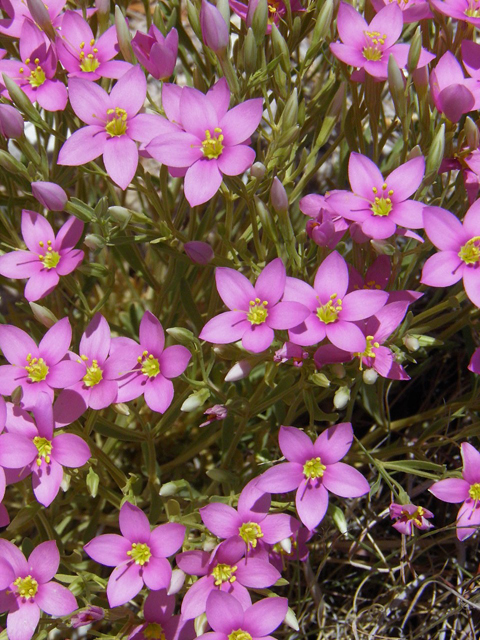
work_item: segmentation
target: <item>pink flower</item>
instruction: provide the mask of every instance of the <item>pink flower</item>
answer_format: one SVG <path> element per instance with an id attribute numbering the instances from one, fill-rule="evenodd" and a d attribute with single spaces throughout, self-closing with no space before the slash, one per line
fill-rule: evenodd
<path id="1" fill-rule="evenodd" d="M 266 598 L 255 603 L 244 610 L 242 606 L 233 596 L 221 591 L 214 591 L 209 595 L 206 606 L 206 619 L 214 631 L 198 636 L 198 640 L 272 640 L 271 634 L 284 620 L 288 607 L 288 599 L 278 597 Z"/>
<path id="2" fill-rule="evenodd" d="M 480 453 L 471 445 L 465 442 L 460 445 L 463 462 L 462 478 L 449 478 L 436 482 L 429 490 L 434 496 L 443 501 L 453 503 L 463 502 L 457 516 L 457 538 L 462 541 L 474 534 L 480 528 Z"/>
<path id="3" fill-rule="evenodd" d="M 277 363 L 281 364 L 288 362 L 291 358 L 292 364 L 296 367 L 303 367 L 303 361 L 309 357 L 309 353 L 299 346 L 291 342 L 286 342 L 281 349 L 277 350 L 274 355 L 273 360 Z"/>
<path id="4" fill-rule="evenodd" d="M 206 0 L 202 0 L 200 12 L 200 21 L 203 40 L 204 44 L 215 52 L 221 52 L 226 50 L 229 44 L 229 27 L 226 23 L 221 12 L 217 8 L 217 7 Z"/>
<path id="5" fill-rule="evenodd" d="M 402 11 L 404 25 L 406 24 L 433 17 L 428 0 L 403 0 L 397 4 Z M 371 0 L 376 12 L 378 12 L 390 3 L 390 0 Z"/>
<path id="6" fill-rule="evenodd" d="M 2 611 L 8 611 L 7 622 L 7 631 L 9 640 L 30 640 L 34 633 L 39 621 L 41 610 L 49 615 L 61 617 L 69 615 L 77 608 L 77 602 L 72 593 L 65 587 L 52 580 L 58 569 L 60 561 L 60 556 L 55 541 L 47 541 L 40 544 L 31 552 L 28 561 L 20 550 L 11 542 L 0 539 L 0 597 L 2 604 Z"/>
<path id="7" fill-rule="evenodd" d="M 311 218 L 306 225 L 306 230 L 309 237 L 319 246 L 325 246 L 333 250 L 341 240 L 350 224 L 339 215 L 333 209 L 328 203 L 328 198 L 315 194 L 309 194 L 301 199 L 299 203 L 299 207 L 302 212 Z"/>
<path id="8" fill-rule="evenodd" d="M 426 207 L 423 203 L 407 199 L 420 187 L 425 171 L 425 162 L 422 156 L 414 158 L 400 166 L 384 178 L 376 165 L 367 157 L 357 153 L 351 153 L 349 160 L 349 180 L 353 193 L 338 191 L 331 193 L 328 198 L 328 202 L 335 210 L 346 218 L 360 222 L 364 234 L 375 239 L 385 239 L 397 232 L 397 225 L 411 229 L 423 228 L 422 210 Z"/>
<path id="9" fill-rule="evenodd" d="M 195 634 L 193 621 L 186 621 L 182 616 L 176 615 L 172 615 L 175 607 L 175 599 L 173 595 L 168 595 L 165 589 L 150 592 L 145 601 L 144 606 L 144 615 L 145 623 L 135 627 L 126 640 L 192 640 Z"/>
<path id="10" fill-rule="evenodd" d="M 196 89 L 189 87 L 180 88 L 175 85 L 164 85 L 162 92 L 162 100 L 167 117 L 176 127 L 176 131 L 154 138 L 147 148 L 147 152 L 158 161 L 172 169 L 179 170 L 185 177 L 184 189 L 186 198 L 191 206 L 203 204 L 212 198 L 219 189 L 224 175 L 231 176 L 240 175 L 254 163 L 255 151 L 248 146 L 249 139 L 259 125 L 262 115 L 262 99 L 258 98 L 245 101 L 228 111 L 230 92 L 226 81 L 223 77 L 206 95 Z"/>
<path id="11" fill-rule="evenodd" d="M 314 529 L 324 517 L 328 506 L 328 491 L 342 497 L 351 498 L 365 495 L 370 489 L 368 482 L 361 473 L 352 467 L 339 461 L 346 455 L 353 441 L 353 431 L 350 423 L 340 423 L 324 431 L 314 442 L 300 429 L 281 426 L 279 434 L 279 446 L 288 462 L 277 465 L 269 469 L 258 478 L 258 488 L 271 493 L 284 493 L 297 489 L 296 498 L 297 512 L 302 523 L 310 530 Z"/>
<path id="12" fill-rule="evenodd" d="M 477 80 L 470 78 L 465 79 L 461 65 L 450 51 L 447 51 L 441 58 L 430 75 L 430 81 L 431 95 L 434 103 L 438 111 L 442 113 L 452 122 L 458 122 L 464 113 L 468 113 L 480 107 L 480 90 Z"/>
<path id="13" fill-rule="evenodd" d="M 458 20 L 467 22 L 476 26 L 480 26 L 480 4 L 479 0 L 431 0 L 432 6 L 440 13 Z"/>
<path id="14" fill-rule="evenodd" d="M 140 323 L 140 345 L 128 338 L 115 338 L 112 344 L 112 354 L 115 363 L 118 357 L 123 364 L 116 368 L 121 370 L 121 366 L 125 367 L 126 374 L 121 377 L 118 382 L 119 386 L 117 402 L 127 402 L 144 394 L 147 405 L 155 412 L 164 413 L 171 404 L 174 393 L 174 388 L 171 379 L 179 376 L 184 372 L 191 357 L 190 351 L 183 346 L 177 345 L 164 348 L 165 342 L 163 327 L 157 318 L 151 312 L 146 311 Z"/>
<path id="15" fill-rule="evenodd" d="M 63 388 L 73 385 L 83 376 L 83 366 L 65 358 L 72 339 L 72 330 L 68 318 L 63 318 L 52 326 L 43 337 L 38 346 L 27 333 L 12 325 L 0 325 L 0 347 L 4 356 L 10 364 L 0 366 L 0 393 L 4 395 L 10 395 L 16 387 L 21 386 L 23 393 L 23 405 L 28 409 L 35 405 L 40 392 L 46 392 L 52 403 L 55 388 Z"/>
<path id="16" fill-rule="evenodd" d="M 136 596 L 145 584 L 150 589 L 157 591 L 168 587 L 172 574 L 171 567 L 166 558 L 176 553 L 183 543 L 185 535 L 185 526 L 175 523 L 169 523 L 158 526 L 151 531 L 147 517 L 140 509 L 126 501 L 120 510 L 119 523 L 121 534 L 106 534 L 98 536 L 86 544 L 84 549 L 91 558 L 100 564 L 115 567 L 109 579 L 107 587 L 107 596 L 111 608 L 124 604 Z"/>
<path id="17" fill-rule="evenodd" d="M 434 514 L 430 511 L 420 506 L 417 506 L 413 504 L 406 504 L 402 505 L 394 503 L 389 506 L 390 517 L 395 520 L 392 526 L 401 533 L 405 535 L 413 535 L 413 526 L 421 530 L 428 530 L 434 526 L 426 519 L 434 517 Z"/>
<path id="18" fill-rule="evenodd" d="M 205 612 L 207 599 L 213 591 L 221 591 L 232 595 L 246 608 L 252 604 L 247 588 L 263 589 L 271 586 L 281 577 L 279 571 L 270 564 L 266 559 L 251 557 L 245 558 L 245 544 L 238 536 L 222 543 L 211 553 L 203 551 L 188 551 L 177 555 L 177 564 L 186 574 L 200 576 L 200 579 L 189 588 L 182 602 L 182 615 L 187 619 L 195 618 Z"/>
<path id="19" fill-rule="evenodd" d="M 112 26 L 108 29 L 96 40 L 88 23 L 76 11 L 66 11 L 63 15 L 61 27 L 58 31 L 56 42 L 56 47 L 58 58 L 67 71 L 70 77 L 78 77 L 93 81 L 103 77 L 116 79 L 120 77 L 130 69 L 131 65 L 127 62 L 111 60 L 119 53 L 116 28 Z"/>
<path id="20" fill-rule="evenodd" d="M 314 345 L 326 338 L 340 349 L 363 352 L 366 347 L 365 337 L 360 329 L 355 323 L 376 313 L 387 302 L 388 294 L 382 291 L 364 290 L 347 293 L 349 278 L 347 264 L 338 252 L 334 251 L 322 263 L 317 271 L 313 287 L 303 281 L 293 278 L 287 278 L 285 290 L 285 300 L 300 302 L 307 306 L 311 312 L 301 324 L 289 330 L 289 340 L 302 346 Z"/>
<path id="21" fill-rule="evenodd" d="M 178 50 L 178 33 L 175 28 L 171 29 L 165 38 L 156 26 L 152 24 L 147 34 L 137 30 L 135 37 L 131 41 L 132 48 L 138 60 L 153 77 L 159 80 L 165 80 L 173 74 L 175 67 Z"/>
<path id="22" fill-rule="evenodd" d="M 463 278 L 463 284 L 467 295 L 474 305 L 480 308 L 480 201 L 476 201 L 468 210 L 462 223 L 450 212 L 438 207 L 431 207 L 424 210 L 425 231 L 433 244 L 441 250 L 426 260 L 423 268 L 421 282 L 430 286 L 439 287 L 446 287 L 454 284 Z"/>
<path id="23" fill-rule="evenodd" d="M 60 81 L 55 79 L 57 60 L 53 46 L 47 45 L 44 35 L 33 22 L 25 20 L 22 26 L 19 47 L 21 61 L 11 60 L 0 60 L 0 71 L 6 74 L 20 86 L 32 102 L 36 102 L 47 111 L 64 111 L 68 100 L 66 86 Z M 3 95 L 7 92 L 4 88 Z"/>
<path id="24" fill-rule="evenodd" d="M 208 416 L 206 421 L 199 425 L 199 427 L 203 427 L 208 425 L 215 421 L 219 421 L 223 420 L 227 417 L 228 413 L 227 408 L 223 405 L 217 404 L 206 410 L 203 414 Z"/>
<path id="25" fill-rule="evenodd" d="M 389 282 L 391 275 L 391 261 L 388 255 L 380 255 L 374 261 L 367 270 L 364 278 L 357 272 L 355 268 L 349 265 L 349 291 L 362 289 L 385 290 Z M 399 291 L 389 291 L 388 303 L 404 301 L 411 304 L 424 294 L 410 290 L 401 290 Z"/>
<path id="26" fill-rule="evenodd" d="M 207 528 L 217 537 L 223 539 L 232 539 L 243 541 L 244 547 L 247 553 L 254 552 L 257 556 L 268 547 L 289 537 L 301 526 L 296 519 L 284 513 L 280 513 L 268 515 L 271 502 L 270 496 L 257 486 L 257 477 L 246 485 L 239 496 L 237 510 L 225 503 L 213 502 L 200 509 L 201 518 Z"/>
<path id="27" fill-rule="evenodd" d="M 361 69 L 378 80 L 386 80 L 388 76 L 388 61 L 391 54 L 400 68 L 406 68 L 408 59 L 409 44 L 395 44 L 401 34 L 403 26 L 403 19 L 402 12 L 396 3 L 389 4 L 380 10 L 368 25 L 364 18 L 350 5 L 345 2 L 341 2 L 337 17 L 337 29 L 342 43 L 330 43 L 330 48 L 336 57 L 346 64 Z M 422 48 L 417 69 L 426 65 L 436 57 Z"/>
<path id="28" fill-rule="evenodd" d="M 229 0 L 230 7 L 242 20 L 246 21 L 247 27 L 251 27 L 254 13 L 259 4 L 259 0 L 246 0 L 243 2 L 240 0 Z M 271 33 L 272 28 L 272 24 L 278 25 L 287 12 L 285 4 L 282 0 L 267 0 L 268 12 L 268 16 L 266 34 Z M 290 0 L 291 12 L 301 12 L 306 11 L 299 0 Z"/>
<path id="29" fill-rule="evenodd" d="M 32 194 L 46 209 L 53 211 L 63 211 L 64 208 L 68 200 L 67 194 L 62 187 L 55 183 L 44 181 L 31 182 Z"/>
<path id="30" fill-rule="evenodd" d="M 83 466 L 90 457 L 90 448 L 79 436 L 67 433 L 53 436 L 54 426 L 52 404 L 46 393 L 40 393 L 37 401 L 32 410 L 35 423 L 23 409 L 13 406 L 7 418 L 7 433 L 0 435 L 0 465 L 10 470 L 9 478 L 12 482 L 20 480 L 32 473 L 33 491 L 37 500 L 46 507 L 50 505 L 58 493 L 63 477 L 63 467 L 76 468 Z"/>
<path id="31" fill-rule="evenodd" d="M 135 141 L 148 142 L 155 136 L 170 130 L 170 125 L 162 118 L 153 114 L 138 114 L 144 103 L 146 96 L 146 79 L 138 64 L 122 76 L 109 94 L 98 85 L 81 78 L 70 78 L 69 83 L 69 99 L 75 114 L 88 125 L 76 131 L 69 137 L 60 150 L 58 164 L 73 166 L 83 165 L 102 155 L 107 173 L 118 186 L 125 190 L 133 179 L 138 165 L 138 149 Z"/>
<path id="32" fill-rule="evenodd" d="M 92 605 L 72 616 L 70 620 L 72 627 L 76 629 L 90 624 L 95 621 L 102 620 L 105 616 L 105 611 L 100 607 Z"/>
<path id="33" fill-rule="evenodd" d="M 285 290 L 286 272 L 282 260 L 278 257 L 267 265 L 258 277 L 254 287 L 244 275 L 230 268 L 217 268 L 215 273 L 218 293 L 230 311 L 223 313 L 207 322 L 200 334 L 200 339 L 219 344 L 227 344 L 241 339 L 243 347 L 247 350 L 256 353 L 262 352 L 269 347 L 274 338 L 274 329 L 288 329 L 298 325 L 308 316 L 308 310 L 304 305 L 297 302 L 280 302 Z"/>
<path id="34" fill-rule="evenodd" d="M 0 274 L 7 278 L 18 279 L 28 278 L 24 294 L 27 300 L 31 302 L 39 300 L 52 292 L 60 280 L 60 276 L 64 276 L 74 271 L 82 261 L 84 257 L 84 252 L 74 248 L 83 233 L 84 224 L 75 217 L 70 217 L 55 236 L 53 229 L 46 219 L 40 214 L 33 211 L 22 210 L 22 235 L 28 250 L 20 250 L 8 253 L 0 257 Z"/>

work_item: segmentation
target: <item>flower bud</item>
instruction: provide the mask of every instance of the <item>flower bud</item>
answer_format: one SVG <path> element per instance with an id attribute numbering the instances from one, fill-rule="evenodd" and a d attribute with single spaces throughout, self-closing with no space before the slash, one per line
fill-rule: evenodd
<path id="1" fill-rule="evenodd" d="M 337 378 L 342 379 L 346 376 L 346 371 L 344 365 L 339 363 L 333 363 L 330 368 L 332 372 Z"/>
<path id="2" fill-rule="evenodd" d="M 365 384 L 370 385 L 374 385 L 378 378 L 378 373 L 372 368 L 369 369 L 365 369 L 363 372 L 363 380 Z"/>
<path id="3" fill-rule="evenodd" d="M 250 167 L 250 172 L 252 176 L 258 179 L 263 179 L 264 176 L 266 172 L 266 168 L 264 164 L 260 162 L 256 162 Z"/>
<path id="4" fill-rule="evenodd" d="M 38 112 L 28 97 L 18 85 L 7 75 L 3 73 L 2 75 L 4 84 L 12 101 L 21 111 L 25 113 L 31 118 L 33 122 L 38 121 L 39 116 Z"/>
<path id="5" fill-rule="evenodd" d="M 99 484 L 99 477 L 97 473 L 91 468 L 90 468 L 86 478 L 86 484 L 89 492 L 92 498 L 94 498 L 97 496 Z"/>
<path id="6" fill-rule="evenodd" d="M 350 389 L 347 387 L 340 387 L 335 393 L 333 400 L 334 407 L 338 410 L 344 409 L 347 405 L 349 401 L 350 397 Z"/>
<path id="7" fill-rule="evenodd" d="M 129 210 L 124 207 L 120 206 L 112 206 L 107 208 L 107 213 L 112 219 L 121 224 L 128 223 L 132 216 Z"/>
<path id="8" fill-rule="evenodd" d="M 204 415 L 207 415 L 207 420 L 198 426 L 203 427 L 208 425 L 215 421 L 222 421 L 227 417 L 228 413 L 227 408 L 223 405 L 217 404 L 207 409 L 204 413 Z"/>
<path id="9" fill-rule="evenodd" d="M 158 80 L 164 80 L 171 76 L 175 68 L 178 51 L 178 31 L 173 28 L 165 37 L 162 33 L 155 25 L 151 25 L 148 34 L 138 31 L 132 40 L 131 45 L 134 53 L 138 60 L 152 76 Z"/>
<path id="10" fill-rule="evenodd" d="M 183 587 L 185 581 L 186 575 L 180 568 L 173 569 L 169 588 L 167 594 L 170 595 L 174 595 L 178 593 Z"/>
<path id="11" fill-rule="evenodd" d="M 68 199 L 67 195 L 63 188 L 57 184 L 52 182 L 45 182 L 32 182 L 31 185 L 33 196 L 47 209 L 53 211 L 63 211 Z"/>
<path id="12" fill-rule="evenodd" d="M 479 130 L 477 126 L 473 120 L 468 116 L 467 116 L 465 120 L 464 129 L 465 136 L 467 141 L 468 147 L 473 151 L 477 149 L 480 143 L 479 136 Z"/>
<path id="13" fill-rule="evenodd" d="M 279 543 L 281 547 L 285 552 L 285 553 L 290 554 L 292 549 L 292 541 L 290 537 L 289 537 L 280 541 Z"/>
<path id="14" fill-rule="evenodd" d="M 274 23 L 272 25 L 272 29 L 271 34 L 274 53 L 275 57 L 280 56 L 280 63 L 283 69 L 286 73 L 290 73 L 291 69 L 290 62 L 290 54 L 287 43 Z"/>
<path id="15" fill-rule="evenodd" d="M 403 337 L 403 343 L 406 348 L 411 352 L 415 352 L 416 351 L 420 348 L 420 344 L 418 338 L 414 336 L 407 334 Z"/>
<path id="16" fill-rule="evenodd" d="M 332 519 L 335 524 L 342 535 L 346 534 L 348 530 L 347 523 L 345 516 L 342 510 L 335 505 L 331 504 L 329 506 L 329 513 L 331 513 Z"/>
<path id="17" fill-rule="evenodd" d="M 416 69 L 418 64 L 422 49 L 422 37 L 420 27 L 417 28 L 411 40 L 408 56 L 407 70 L 411 73 Z"/>
<path id="18" fill-rule="evenodd" d="M 327 388 L 331 385 L 330 381 L 326 375 L 322 373 L 315 373 L 310 376 L 310 380 L 316 385 L 325 388 Z"/>
<path id="19" fill-rule="evenodd" d="M 252 28 L 250 27 L 247 32 L 244 42 L 244 50 L 243 48 L 245 70 L 246 70 L 248 74 L 252 74 L 257 68 L 257 57 L 258 49 L 254 34 Z M 260 163 L 254 163 L 257 164 L 262 164 Z"/>
<path id="20" fill-rule="evenodd" d="M 259 197 L 255 195 L 254 197 L 255 201 L 256 208 L 263 230 L 274 243 L 278 242 L 278 239 L 275 228 L 275 225 L 270 212 Z"/>
<path id="21" fill-rule="evenodd" d="M 29 179 L 29 175 L 26 169 L 23 164 L 6 151 L 0 149 L 0 166 L 10 173 L 22 175 L 24 178 Z"/>
<path id="22" fill-rule="evenodd" d="M 36 320 L 40 322 L 44 326 L 48 329 L 52 327 L 58 320 L 54 314 L 49 309 L 34 302 L 30 302 L 29 305 Z"/>
<path id="23" fill-rule="evenodd" d="M 24 131 L 24 120 L 20 113 L 13 106 L 9 105 L 0 104 L 0 133 L 6 138 L 20 138 Z"/>
<path id="24" fill-rule="evenodd" d="M 426 160 L 425 183 L 430 184 L 437 176 L 439 168 L 443 159 L 445 147 L 445 122 L 438 129 L 432 141 Z"/>
<path id="25" fill-rule="evenodd" d="M 195 633 L 197 637 L 204 634 L 207 630 L 209 627 L 208 621 L 205 613 L 203 613 L 194 619 L 194 625 Z"/>
<path id="26" fill-rule="evenodd" d="M 296 631 L 299 631 L 299 626 L 297 618 L 293 610 L 289 607 L 288 607 L 286 615 L 284 620 L 285 624 L 291 628 Z M 286 552 L 289 553 L 291 552 Z"/>
<path id="27" fill-rule="evenodd" d="M 45 4 L 44 4 L 43 0 L 27 0 L 28 9 L 35 23 L 47 34 L 50 39 L 54 40 L 56 35 L 52 24 L 51 19 Z"/>
<path id="28" fill-rule="evenodd" d="M 112 407 L 116 413 L 120 415 L 129 416 L 130 415 L 130 411 L 128 405 L 124 403 L 116 403 L 112 405 Z"/>
<path id="29" fill-rule="evenodd" d="M 220 11 L 213 5 L 206 0 L 202 0 L 200 15 L 200 22 L 204 44 L 216 53 L 226 50 L 229 44 L 229 29 Z"/>
<path id="30" fill-rule="evenodd" d="M 283 185 L 276 176 L 273 180 L 270 192 L 270 197 L 271 203 L 275 211 L 279 213 L 288 211 L 288 196 L 285 189 Z"/>
<path id="31" fill-rule="evenodd" d="M 200 22 L 199 14 L 197 9 L 195 5 L 191 0 L 187 0 L 187 14 L 190 25 L 198 38 L 202 41 L 202 36 Z"/>
<path id="32" fill-rule="evenodd" d="M 377 240 L 373 239 L 369 241 L 376 253 L 380 255 L 394 255 L 396 251 L 395 246 L 383 240 Z"/>
<path id="33" fill-rule="evenodd" d="M 267 0 L 250 0 L 248 6 L 246 21 L 247 27 L 252 27 L 252 28 L 257 44 L 261 44 L 263 41 L 267 30 L 268 18 L 268 4 Z"/>
<path id="34" fill-rule="evenodd" d="M 390 91 L 395 107 L 396 114 L 401 121 L 405 118 L 407 106 L 405 92 L 405 80 L 403 74 L 398 65 L 393 55 L 391 54 L 388 61 L 388 82 Z"/>
<path id="35" fill-rule="evenodd" d="M 115 10 L 115 25 L 117 34 L 118 46 L 123 56 L 127 62 L 134 63 L 134 56 L 131 44 L 131 38 L 127 23 L 119 5 L 116 3 Z"/>
<path id="36" fill-rule="evenodd" d="M 71 616 L 70 621 L 73 628 L 78 628 L 83 626 L 88 625 L 95 621 L 103 619 L 105 615 L 105 613 L 103 609 L 97 606 L 92 605 L 85 609 L 77 612 L 77 613 Z"/>
<path id="37" fill-rule="evenodd" d="M 207 389 L 200 389 L 189 396 L 183 403 L 180 409 L 184 412 L 190 412 L 195 410 L 202 406 L 209 397 L 211 392 Z"/>
<path id="38" fill-rule="evenodd" d="M 166 329 L 166 332 L 178 342 L 182 344 L 182 345 L 191 346 L 191 343 L 195 341 L 196 339 L 193 333 L 189 330 L 185 328 L 181 327 L 173 327 Z"/>
<path id="39" fill-rule="evenodd" d="M 214 257 L 214 252 L 211 246 L 205 242 L 199 241 L 191 241 L 184 244 L 184 250 L 187 255 L 191 261 L 197 264 L 205 265 L 209 263 Z"/>
<path id="40" fill-rule="evenodd" d="M 293 127 L 297 124 L 298 110 L 298 93 L 296 87 L 292 92 L 285 105 L 281 118 L 282 130 L 286 132 L 289 129 Z M 286 141 L 282 144 L 287 144 L 287 139 Z"/>
<path id="41" fill-rule="evenodd" d="M 23 390 L 21 386 L 17 386 L 14 390 L 11 395 L 11 400 L 14 405 L 18 405 L 22 402 L 23 396 Z"/>
<path id="42" fill-rule="evenodd" d="M 102 15 L 108 15 L 110 11 L 110 0 L 95 0 L 95 5 L 97 12 L 97 14 Z"/>
<path id="43" fill-rule="evenodd" d="M 106 245 L 105 239 L 97 234 L 87 234 L 84 239 L 84 244 L 90 249 L 94 251 L 99 250 L 105 247 Z"/>
<path id="44" fill-rule="evenodd" d="M 229 371 L 225 377 L 225 382 L 235 382 L 240 380 L 248 376 L 252 368 L 252 366 L 249 361 L 243 360 L 236 363 Z"/>

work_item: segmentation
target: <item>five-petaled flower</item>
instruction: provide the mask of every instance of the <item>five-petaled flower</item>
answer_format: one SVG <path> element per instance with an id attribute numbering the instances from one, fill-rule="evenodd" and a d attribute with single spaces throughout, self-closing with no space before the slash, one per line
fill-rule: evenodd
<path id="1" fill-rule="evenodd" d="M 480 452 L 468 443 L 464 442 L 461 446 L 461 453 L 463 461 L 463 478 L 448 478 L 434 483 L 429 490 L 434 496 L 443 501 L 451 503 L 463 503 L 458 513 L 456 522 L 457 532 L 457 538 L 462 541 L 474 534 L 480 528 Z"/>
<path id="2" fill-rule="evenodd" d="M 427 519 L 434 517 L 434 514 L 426 508 L 412 504 L 402 504 L 392 503 L 389 508 L 390 517 L 396 521 L 391 525 L 401 533 L 405 535 L 412 535 L 414 531 L 413 526 L 421 530 L 428 530 L 434 526 Z"/>

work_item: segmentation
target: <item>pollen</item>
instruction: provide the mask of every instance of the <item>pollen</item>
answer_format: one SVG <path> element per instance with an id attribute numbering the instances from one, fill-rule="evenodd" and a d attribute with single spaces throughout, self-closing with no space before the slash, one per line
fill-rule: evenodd
<path id="1" fill-rule="evenodd" d="M 35 88 L 39 87 L 43 85 L 46 79 L 45 73 L 42 68 L 38 64 L 38 57 L 35 62 L 37 65 L 35 69 L 30 71 L 30 75 L 28 80 L 31 86 Z"/>
<path id="2" fill-rule="evenodd" d="M 378 216 L 383 217 L 387 216 L 392 212 L 393 206 L 390 198 L 381 197 L 376 196 L 371 206 L 371 210 L 374 216 Z"/>
<path id="3" fill-rule="evenodd" d="M 418 507 L 414 513 L 410 513 L 405 509 L 402 510 L 401 513 L 402 518 L 408 521 L 412 521 L 416 526 L 421 527 L 422 523 L 422 518 L 425 512 L 424 507 Z"/>
<path id="4" fill-rule="evenodd" d="M 94 359 L 91 364 L 87 369 L 86 373 L 83 378 L 84 385 L 88 387 L 92 387 L 100 383 L 103 378 L 103 373 L 102 369 L 98 365 L 98 361 Z M 85 356 L 82 356 L 82 360 L 83 360 Z"/>
<path id="5" fill-rule="evenodd" d="M 359 352 L 355 353 L 356 357 L 360 358 L 360 370 L 362 370 L 362 358 L 375 358 L 376 356 L 375 351 L 374 353 L 373 348 L 377 348 L 381 345 L 378 341 L 374 341 L 374 336 L 368 335 L 370 336 L 366 336 L 366 348 L 364 352 Z"/>
<path id="6" fill-rule="evenodd" d="M 50 239 L 47 243 L 47 250 L 45 253 L 37 254 L 44 267 L 48 270 L 56 267 L 60 261 L 61 257 L 60 254 L 52 249 L 52 242 Z M 46 245 L 41 240 L 38 245 L 42 248 Z"/>
<path id="7" fill-rule="evenodd" d="M 303 467 L 303 471 L 304 475 L 307 480 L 323 477 L 326 467 L 321 461 L 321 457 L 317 457 L 306 461 Z"/>
<path id="8" fill-rule="evenodd" d="M 112 108 L 107 110 L 107 115 L 109 119 L 105 127 L 108 134 L 112 137 L 119 137 L 125 134 L 127 130 L 128 123 L 127 122 L 127 112 L 121 108 L 117 107 L 114 109 Z"/>
<path id="9" fill-rule="evenodd" d="M 148 351 L 144 351 L 141 357 L 138 358 L 138 362 L 141 363 L 141 372 L 146 376 L 150 378 L 156 377 L 160 373 L 160 369 L 159 360 L 152 355 L 154 354 L 149 354 Z"/>
<path id="10" fill-rule="evenodd" d="M 239 534 L 242 539 L 246 542 L 248 548 L 256 548 L 258 540 L 264 536 L 264 535 L 259 524 L 251 522 L 249 522 L 241 525 L 239 529 Z"/>
<path id="11" fill-rule="evenodd" d="M 256 299 L 249 302 L 250 307 L 247 316 L 248 321 L 253 325 L 259 325 L 264 323 L 268 317 L 268 313 L 267 309 L 268 303 L 267 301 L 262 301 L 258 298 L 254 298 Z"/>
<path id="12" fill-rule="evenodd" d="M 480 483 L 476 483 L 472 485 L 471 485 L 469 490 L 469 494 L 470 498 L 476 501 L 480 501 Z"/>
<path id="13" fill-rule="evenodd" d="M 29 378 L 31 382 L 40 382 L 46 379 L 49 371 L 49 368 L 43 358 L 32 358 L 31 353 L 27 357 L 27 364 L 25 368 L 28 374 L 28 378 Z"/>
<path id="14" fill-rule="evenodd" d="M 222 153 L 224 147 L 222 143 L 223 143 L 224 137 L 220 128 L 215 128 L 213 137 L 209 129 L 205 130 L 205 138 L 202 144 L 202 150 L 205 157 L 209 159 L 215 159 L 219 157 Z"/>
<path id="15" fill-rule="evenodd" d="M 33 439 L 33 443 L 37 449 L 38 453 L 37 462 L 36 460 L 38 466 L 41 466 L 42 462 L 42 458 L 47 465 L 51 462 L 52 442 L 42 437 L 37 436 Z"/>
<path id="16" fill-rule="evenodd" d="M 30 575 L 28 575 L 24 578 L 18 577 L 13 583 L 17 588 L 17 595 L 22 598 L 29 599 L 33 599 L 37 592 L 38 588 L 38 582 Z"/>
<path id="17" fill-rule="evenodd" d="M 324 305 L 318 307 L 316 313 L 319 320 L 326 324 L 334 323 L 338 320 L 339 314 L 342 310 L 342 300 L 339 298 L 337 298 L 337 294 L 332 294 L 329 301 Z"/>
<path id="18" fill-rule="evenodd" d="M 237 579 L 233 574 L 237 571 L 237 566 L 232 566 L 225 564 L 220 563 L 213 568 L 212 574 L 215 580 L 215 585 L 218 586 L 225 582 L 233 583 Z"/>
<path id="19" fill-rule="evenodd" d="M 147 544 L 143 543 L 132 543 L 132 547 L 131 550 L 127 551 L 127 555 L 131 557 L 135 564 L 142 566 L 148 562 L 152 555 L 150 548 Z"/>

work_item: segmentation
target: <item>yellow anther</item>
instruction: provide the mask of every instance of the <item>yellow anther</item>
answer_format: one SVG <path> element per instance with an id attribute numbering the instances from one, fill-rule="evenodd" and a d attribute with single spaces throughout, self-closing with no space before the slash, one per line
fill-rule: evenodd
<path id="1" fill-rule="evenodd" d="M 321 461 L 321 457 L 317 457 L 306 461 L 303 467 L 303 471 L 304 475 L 307 480 L 316 478 L 323 477 L 326 467 Z"/>
<path id="2" fill-rule="evenodd" d="M 241 525 L 239 529 L 239 534 L 242 539 L 246 542 L 248 548 L 256 548 L 258 539 L 263 537 L 264 535 L 259 524 L 253 522 L 249 522 Z"/>

